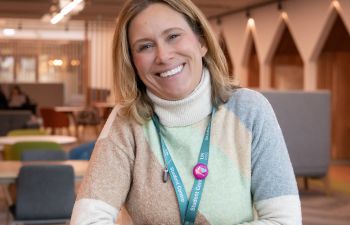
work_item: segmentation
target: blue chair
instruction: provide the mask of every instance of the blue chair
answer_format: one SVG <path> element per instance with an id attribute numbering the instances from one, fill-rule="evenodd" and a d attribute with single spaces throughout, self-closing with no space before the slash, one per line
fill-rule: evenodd
<path id="1" fill-rule="evenodd" d="M 70 219 L 75 199 L 74 172 L 72 166 L 66 165 L 28 165 L 21 167 L 16 185 L 17 187 L 17 191 L 16 204 L 10 208 L 13 216 L 13 224 L 58 224 L 67 223 Z"/>
<path id="2" fill-rule="evenodd" d="M 92 142 L 85 143 L 71 149 L 68 154 L 68 158 L 74 160 L 89 160 L 90 158 L 95 145 L 96 141 L 92 141 Z"/>
<path id="3" fill-rule="evenodd" d="M 62 161 L 67 159 L 66 153 L 62 150 L 55 150 L 55 151 L 44 149 L 39 149 L 41 150 L 37 150 L 33 151 L 34 150 L 27 151 L 23 151 L 21 157 L 21 161 Z"/>

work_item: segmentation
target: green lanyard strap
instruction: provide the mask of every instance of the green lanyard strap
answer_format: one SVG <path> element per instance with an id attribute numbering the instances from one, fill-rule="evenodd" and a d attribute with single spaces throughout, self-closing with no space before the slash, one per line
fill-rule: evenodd
<path id="1" fill-rule="evenodd" d="M 161 135 L 160 124 L 158 117 L 155 115 L 151 118 L 157 130 L 161 146 L 162 153 L 166 168 L 169 170 L 170 177 L 175 190 L 179 206 L 180 213 L 181 219 L 181 223 L 185 225 L 193 225 L 195 220 L 198 209 L 200 202 L 205 180 L 206 175 L 208 173 L 207 169 L 209 153 L 210 135 L 211 127 L 211 123 L 212 119 L 215 109 L 213 108 L 210 120 L 205 132 L 205 133 L 201 147 L 197 165 L 194 167 L 193 172 L 194 174 L 196 169 L 202 170 L 205 174 L 201 179 L 196 176 L 196 178 L 193 185 L 189 200 L 188 200 L 184 185 L 173 161 L 171 157 L 168 149 Z"/>

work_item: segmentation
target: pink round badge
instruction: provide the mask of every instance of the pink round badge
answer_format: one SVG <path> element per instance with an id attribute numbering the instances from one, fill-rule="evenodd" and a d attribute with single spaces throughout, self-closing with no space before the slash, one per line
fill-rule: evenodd
<path id="1" fill-rule="evenodd" d="M 205 164 L 199 163 L 193 168 L 193 174 L 196 179 L 201 180 L 206 178 L 208 174 L 208 168 Z"/>

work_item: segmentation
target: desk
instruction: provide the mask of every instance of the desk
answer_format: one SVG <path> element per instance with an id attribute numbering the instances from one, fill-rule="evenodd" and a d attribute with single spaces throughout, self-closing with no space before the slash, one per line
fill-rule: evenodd
<path id="1" fill-rule="evenodd" d="M 17 177 L 19 173 L 20 168 L 24 165 L 43 164 L 64 165 L 69 165 L 73 166 L 74 171 L 75 175 L 75 180 L 78 181 L 82 180 L 82 179 L 84 175 L 87 170 L 89 161 L 85 160 L 68 160 L 64 161 L 35 161 L 31 162 L 13 161 L 0 161 L 0 184 L 8 184 L 15 183 Z"/>
<path id="2" fill-rule="evenodd" d="M 84 107 L 82 106 L 58 106 L 54 107 L 54 110 L 58 112 L 69 113 L 67 114 L 83 111 L 84 109 Z"/>
<path id="3" fill-rule="evenodd" d="M 27 135 L 23 136 L 1 136 L 0 139 L 0 151 L 3 151 L 3 145 L 12 145 L 18 142 L 27 141 L 50 141 L 55 142 L 59 144 L 68 144 L 75 143 L 77 140 L 77 138 L 72 136 L 52 135 Z"/>
<path id="4" fill-rule="evenodd" d="M 96 102 L 92 103 L 92 107 L 93 106 L 97 108 L 112 108 L 117 105 L 115 104 L 117 103 L 103 102 Z"/>
<path id="5" fill-rule="evenodd" d="M 3 145 L 10 145 L 14 144 L 18 142 L 25 141 L 50 141 L 55 142 L 59 144 L 69 144 L 73 143 L 77 141 L 77 138 L 72 136 L 54 135 L 27 135 L 23 136 L 4 136 L 0 137 L 0 146 Z"/>

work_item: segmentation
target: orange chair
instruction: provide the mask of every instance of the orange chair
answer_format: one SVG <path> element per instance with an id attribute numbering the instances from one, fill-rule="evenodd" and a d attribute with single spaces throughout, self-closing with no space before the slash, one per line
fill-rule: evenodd
<path id="1" fill-rule="evenodd" d="M 58 112 L 53 109 L 54 108 L 47 107 L 45 108 L 40 108 L 40 113 L 43 120 L 43 123 L 44 129 L 50 128 L 51 130 L 51 134 L 56 134 L 57 129 L 67 128 L 68 133 L 70 136 L 70 128 L 69 130 L 70 123 L 68 115 L 62 112 Z"/>

